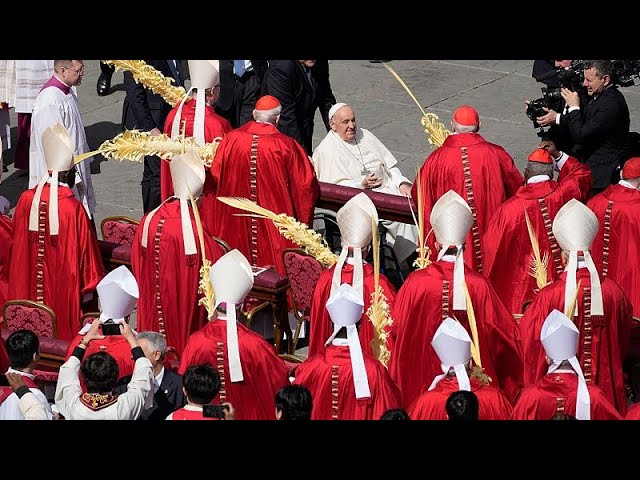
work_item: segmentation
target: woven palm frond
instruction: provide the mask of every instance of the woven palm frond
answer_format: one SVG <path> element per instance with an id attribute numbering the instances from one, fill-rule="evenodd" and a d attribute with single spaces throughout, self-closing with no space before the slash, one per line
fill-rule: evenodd
<path id="1" fill-rule="evenodd" d="M 112 139 L 103 142 L 97 150 L 80 155 L 74 159 L 76 163 L 96 154 L 102 154 L 104 157 L 121 161 L 125 160 L 137 162 L 143 162 L 145 156 L 157 155 L 163 158 L 170 159 L 182 154 L 187 150 L 194 150 L 203 161 L 205 166 L 209 167 L 213 161 L 220 139 L 216 138 L 212 143 L 208 143 L 203 146 L 198 145 L 194 137 L 179 136 L 173 140 L 166 134 L 153 136 L 148 132 L 142 132 L 135 130 L 126 130 Z"/>
<path id="2" fill-rule="evenodd" d="M 215 310 L 215 293 L 211 283 L 209 274 L 213 264 L 206 258 L 206 252 L 204 238 L 204 233 L 198 207 L 194 198 L 189 191 L 190 202 L 193 212 L 200 245 L 200 250 L 202 261 L 202 265 L 199 270 L 200 277 L 198 287 L 198 292 L 204 296 L 198 302 L 198 306 L 204 306 L 207 311 L 209 321 L 214 316 Z"/>
<path id="3" fill-rule="evenodd" d="M 412 264 L 418 269 L 424 269 L 432 263 L 429 257 L 431 253 L 430 249 L 426 244 L 426 239 L 424 233 L 424 211 L 423 196 L 420 171 L 416 171 L 416 187 L 418 194 L 418 216 L 417 223 L 414 216 L 414 222 L 418 228 L 419 238 L 419 243 L 417 251 L 418 257 Z M 410 209 L 413 217 L 413 209 L 411 205 L 411 199 L 408 198 Z"/>
<path id="4" fill-rule="evenodd" d="M 399 82 L 418 106 L 423 115 L 421 122 L 422 126 L 424 127 L 428 142 L 432 145 L 438 147 L 442 145 L 444 141 L 451 132 L 447 130 L 445 126 L 439 121 L 439 117 L 432 113 L 427 113 L 422 107 L 414 95 L 406 84 L 390 65 L 383 63 L 383 65 Z"/>
<path id="5" fill-rule="evenodd" d="M 390 310 L 387 299 L 380 285 L 380 265 L 379 232 L 376 218 L 372 218 L 372 226 L 373 238 L 372 242 L 374 270 L 374 290 L 371 294 L 371 301 L 366 313 L 374 328 L 374 335 L 371 341 L 371 346 L 375 357 L 387 368 L 391 353 L 387 346 L 387 340 L 389 333 L 389 327 L 392 325 L 393 321 L 390 315 Z"/>
<path id="6" fill-rule="evenodd" d="M 338 257 L 329 248 L 321 235 L 310 228 L 305 224 L 285 214 L 277 214 L 260 206 L 254 202 L 248 199 L 240 197 L 218 197 L 218 200 L 230 206 L 253 213 L 255 215 L 249 215 L 257 218 L 263 218 L 271 220 L 278 229 L 281 235 L 302 248 L 309 254 L 316 258 L 325 268 L 329 268 L 337 262 Z"/>
<path id="7" fill-rule="evenodd" d="M 566 310 L 565 314 L 569 319 L 573 319 L 573 315 L 574 316 L 577 303 L 578 296 L 580 289 L 581 284 L 581 280 L 580 280 L 577 285 L 576 290 L 573 297 L 568 309 Z"/>
<path id="8" fill-rule="evenodd" d="M 535 278 L 536 278 L 537 287 L 540 289 L 547 285 L 547 268 L 549 260 L 549 255 L 547 251 L 541 259 L 539 243 L 526 209 L 524 209 L 524 213 L 528 232 L 532 248 L 532 256 L 529 267 L 529 274 Z"/>
<path id="9" fill-rule="evenodd" d="M 186 95 L 186 90 L 182 87 L 172 85 L 176 80 L 166 77 L 159 71 L 142 60 L 102 60 L 102 62 L 114 66 L 116 71 L 123 70 L 131 72 L 134 79 L 137 83 L 141 83 L 147 88 L 159 95 L 168 103 L 173 106 L 179 103 Z"/>

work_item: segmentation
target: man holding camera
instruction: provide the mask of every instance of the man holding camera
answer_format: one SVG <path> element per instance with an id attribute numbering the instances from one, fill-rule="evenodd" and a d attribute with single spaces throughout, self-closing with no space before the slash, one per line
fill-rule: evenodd
<path id="1" fill-rule="evenodd" d="M 582 86 L 586 88 L 588 99 L 587 105 L 581 106 L 579 92 L 563 87 L 560 92 L 567 106 L 566 113 L 558 113 L 552 109 L 545 108 L 546 114 L 535 119 L 541 127 L 549 126 L 554 124 L 566 127 L 573 143 L 582 145 L 582 149 L 579 160 L 592 168 L 593 184 L 590 194 L 592 196 L 602 191 L 610 184 L 618 181 L 620 168 L 628 156 L 629 111 L 625 98 L 614 83 L 614 72 L 611 60 L 588 60 L 583 63 L 584 79 Z"/>

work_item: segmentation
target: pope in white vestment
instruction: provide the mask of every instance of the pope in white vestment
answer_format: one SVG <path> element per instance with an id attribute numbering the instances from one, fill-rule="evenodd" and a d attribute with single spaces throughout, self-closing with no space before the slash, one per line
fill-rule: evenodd
<path id="1" fill-rule="evenodd" d="M 358 188 L 363 188 L 394 195 L 408 195 L 411 189 L 411 182 L 402 174 L 397 166 L 397 161 L 393 155 L 376 136 L 366 129 L 357 127 L 354 111 L 348 104 L 336 103 L 329 112 L 331 130 L 314 151 L 312 159 L 317 178 L 320 181 Z M 380 220 L 387 230 L 386 240 L 388 244 L 392 245 L 399 262 L 404 260 L 417 249 L 418 233 L 416 225 L 384 220 Z"/>
<path id="2" fill-rule="evenodd" d="M 77 68 L 66 67 L 56 64 L 63 61 L 56 61 L 55 73 L 45 84 L 36 98 L 31 119 L 31 136 L 29 154 L 29 188 L 34 188 L 47 172 L 47 166 L 42 145 L 41 137 L 44 130 L 57 123 L 61 123 L 68 131 L 74 146 L 74 156 L 90 151 L 87 141 L 83 122 L 79 107 L 77 96 L 71 87 L 79 85 L 85 68 L 80 61 L 74 60 L 71 64 Z M 90 166 L 93 156 L 77 164 L 76 183 L 73 188 L 75 196 L 84 206 L 91 219 L 96 207 L 95 196 L 91 177 Z"/>

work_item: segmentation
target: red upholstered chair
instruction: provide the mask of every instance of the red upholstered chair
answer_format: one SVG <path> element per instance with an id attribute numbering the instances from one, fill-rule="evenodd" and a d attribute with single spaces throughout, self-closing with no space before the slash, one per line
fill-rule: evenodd
<path id="1" fill-rule="evenodd" d="M 315 288 L 323 268 L 321 264 L 312 256 L 308 254 L 302 249 L 287 249 L 283 251 L 283 260 L 285 269 L 290 282 L 290 292 L 292 297 L 293 313 L 297 321 L 297 325 L 293 337 L 292 345 L 289 353 L 295 352 L 302 324 L 309 319 L 311 304 Z"/>
<path id="2" fill-rule="evenodd" d="M 69 342 L 65 340 L 58 339 L 56 333 L 56 318 L 54 313 L 48 306 L 28 300 L 11 300 L 3 306 L 3 317 L 2 336 L 5 341 L 12 331 L 27 329 L 32 331 L 38 335 L 40 342 L 41 358 L 38 365 L 44 369 L 57 369 L 65 360 L 66 352 Z"/>
<path id="3" fill-rule="evenodd" d="M 101 223 L 101 230 L 102 240 L 98 240 L 98 242 L 104 263 L 108 270 L 116 268 L 120 265 L 125 265 L 131 268 L 131 248 L 137 229 L 139 225 L 139 221 L 125 216 L 112 216 L 104 219 Z"/>

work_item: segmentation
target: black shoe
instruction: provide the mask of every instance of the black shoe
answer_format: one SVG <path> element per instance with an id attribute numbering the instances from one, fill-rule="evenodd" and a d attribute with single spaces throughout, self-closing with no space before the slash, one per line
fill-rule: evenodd
<path id="1" fill-rule="evenodd" d="M 107 74 L 101 73 L 98 79 L 97 84 L 97 94 L 100 96 L 105 96 L 109 94 L 111 80 L 112 74 Z"/>

